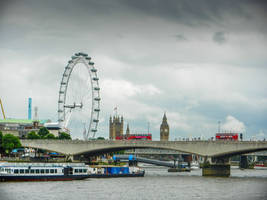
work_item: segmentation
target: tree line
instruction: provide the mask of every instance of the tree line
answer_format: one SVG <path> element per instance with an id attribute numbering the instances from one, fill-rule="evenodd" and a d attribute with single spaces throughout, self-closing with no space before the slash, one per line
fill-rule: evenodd
<path id="1" fill-rule="evenodd" d="M 41 127 L 37 133 L 34 131 L 29 132 L 26 137 L 28 139 L 71 139 L 71 136 L 67 133 L 63 132 L 59 132 L 59 134 L 60 135 L 56 136 L 49 132 L 49 131 L 46 127 L 42 127 L 42 129 Z"/>
<path id="2" fill-rule="evenodd" d="M 19 138 L 11 134 L 7 134 L 3 135 L 3 134 L 0 130 L 0 154 L 5 154 L 3 153 L 9 154 L 14 149 L 21 147 L 21 143 Z M 71 138 L 71 136 L 67 133 L 63 132 L 59 132 L 59 136 L 55 136 L 51 133 L 50 133 L 46 127 L 41 127 L 37 133 L 34 131 L 29 132 L 26 137 L 28 139 L 66 139 L 70 140 Z"/>

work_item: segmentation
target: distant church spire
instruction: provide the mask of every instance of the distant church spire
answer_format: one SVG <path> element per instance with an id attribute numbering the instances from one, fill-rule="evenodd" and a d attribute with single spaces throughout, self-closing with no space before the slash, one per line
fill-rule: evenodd
<path id="1" fill-rule="evenodd" d="M 126 135 L 127 136 L 129 136 L 130 135 L 129 124 L 127 124 Z"/>
<path id="2" fill-rule="evenodd" d="M 163 121 L 166 122 L 167 122 L 166 112 L 164 112 Z"/>

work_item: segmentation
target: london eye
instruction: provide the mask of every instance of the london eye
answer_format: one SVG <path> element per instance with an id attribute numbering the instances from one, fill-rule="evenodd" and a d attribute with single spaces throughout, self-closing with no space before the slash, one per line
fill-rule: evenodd
<path id="1" fill-rule="evenodd" d="M 98 126 L 99 121 L 100 103 L 100 94 L 99 79 L 97 75 L 97 70 L 92 62 L 90 57 L 85 53 L 79 52 L 72 56 L 65 68 L 60 85 L 58 103 L 58 121 L 62 130 L 66 132 L 70 133 L 72 137 L 81 138 L 82 135 L 85 140 L 87 140 L 90 138 L 94 138 L 96 134 Z"/>

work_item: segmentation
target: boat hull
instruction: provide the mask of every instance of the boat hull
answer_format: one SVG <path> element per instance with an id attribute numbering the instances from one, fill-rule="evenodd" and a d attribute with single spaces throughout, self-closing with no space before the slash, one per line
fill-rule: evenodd
<path id="1" fill-rule="evenodd" d="M 89 178 L 112 178 L 127 177 L 144 177 L 145 172 L 141 173 L 137 173 L 127 174 L 91 174 L 90 173 Z"/>
<path id="2" fill-rule="evenodd" d="M 70 176 L 1 176 L 0 178 L 0 182 L 15 181 L 63 181 L 82 180 L 88 178 L 110 178 L 129 177 L 144 177 L 145 172 L 141 173 L 129 174 L 95 174 Z"/>
<path id="3" fill-rule="evenodd" d="M 0 176 L 0 182 L 13 181 L 67 181 L 76 180 L 80 180 L 84 179 L 89 178 L 89 175 L 81 175 L 67 176 L 61 175 L 63 176 Z"/>

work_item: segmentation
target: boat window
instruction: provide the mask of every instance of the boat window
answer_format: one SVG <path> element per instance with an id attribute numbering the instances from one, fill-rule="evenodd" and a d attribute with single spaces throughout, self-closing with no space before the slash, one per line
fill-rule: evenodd
<path id="1" fill-rule="evenodd" d="M 47 169 L 46 168 L 45 173 L 49 173 L 49 169 Z"/>
<path id="2" fill-rule="evenodd" d="M 14 172 L 14 174 L 18 174 L 18 169 L 15 169 Z"/>
<path id="3" fill-rule="evenodd" d="M 24 169 L 20 169 L 19 171 L 20 173 L 24 173 Z"/>
<path id="4" fill-rule="evenodd" d="M 75 173 L 78 173 L 78 169 L 75 169 Z"/>
<path id="5" fill-rule="evenodd" d="M 36 173 L 39 174 L 40 172 L 40 170 L 38 169 L 36 169 Z"/>
<path id="6" fill-rule="evenodd" d="M 55 173 L 57 173 L 57 169 L 55 169 Z"/>
<path id="7" fill-rule="evenodd" d="M 34 173 L 35 172 L 32 168 L 30 171 L 30 173 Z"/>
<path id="8" fill-rule="evenodd" d="M 83 169 L 83 172 L 86 173 L 87 171 L 87 169 Z"/>
<path id="9" fill-rule="evenodd" d="M 82 169 L 79 169 L 79 173 L 82 173 Z"/>
<path id="10" fill-rule="evenodd" d="M 41 169 L 41 174 L 44 174 L 44 169 Z"/>
<path id="11" fill-rule="evenodd" d="M 29 174 L 29 169 L 26 169 L 25 172 L 27 174 Z"/>
<path id="12" fill-rule="evenodd" d="M 54 169 L 50 169 L 50 173 L 54 173 Z"/>

